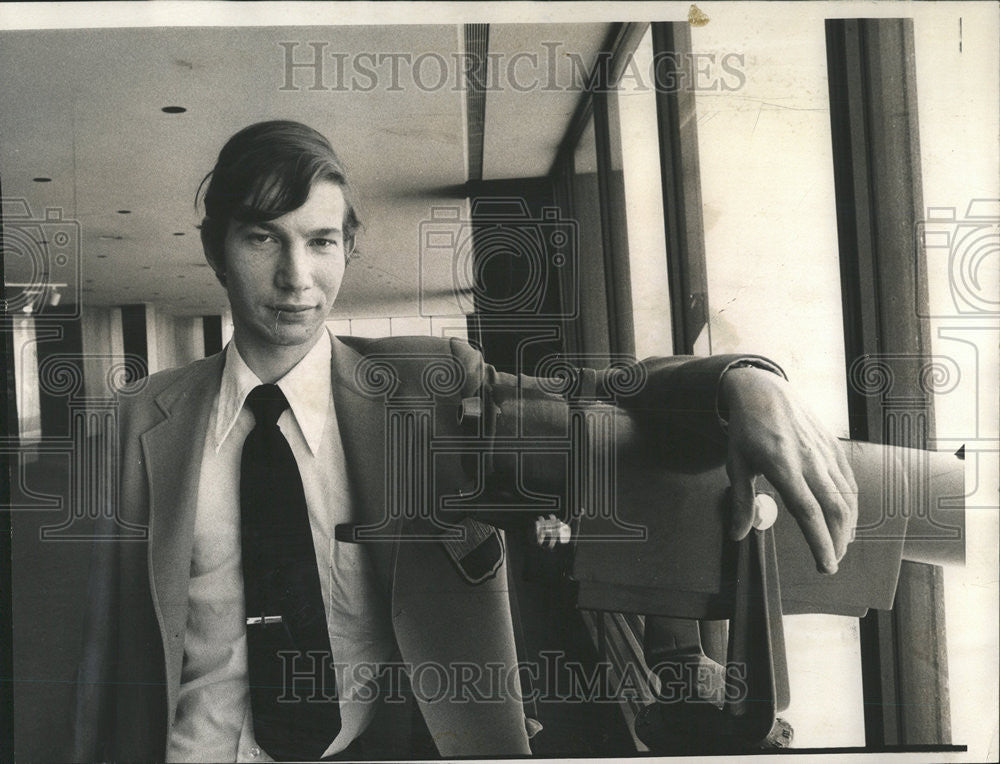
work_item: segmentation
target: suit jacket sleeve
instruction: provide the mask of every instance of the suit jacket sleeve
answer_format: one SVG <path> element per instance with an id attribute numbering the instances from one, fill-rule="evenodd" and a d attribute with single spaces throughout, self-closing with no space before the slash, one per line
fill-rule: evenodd
<path id="1" fill-rule="evenodd" d="M 542 440 L 555 441 L 569 436 L 569 421 L 572 409 L 612 410 L 619 421 L 614 437 L 640 437 L 654 447 L 696 456 L 700 463 L 722 463 L 726 453 L 725 422 L 719 407 L 719 388 L 723 375 L 732 367 L 750 365 L 785 376 L 779 366 L 761 356 L 739 355 L 655 357 L 598 371 L 558 364 L 542 365 L 542 376 L 515 375 L 498 371 L 467 345 L 454 340 L 453 351 L 471 379 L 479 384 L 482 401 L 481 428 L 483 436 L 495 442 L 495 452 L 485 465 L 486 478 L 496 492 L 515 485 L 523 489 L 557 493 L 564 484 L 566 466 L 551 454 L 538 453 L 534 447 Z M 504 527 L 533 522 L 538 513 L 509 511 L 490 514 L 489 522 Z"/>
<path id="2" fill-rule="evenodd" d="M 484 364 L 484 382 L 500 412 L 497 433 L 510 435 L 518 418 L 530 417 L 537 409 L 531 403 L 539 401 L 580 405 L 595 403 L 614 406 L 633 420 L 646 436 L 675 443 L 694 439 L 707 447 L 714 447 L 721 456 L 726 441 L 724 412 L 720 409 L 719 390 L 723 375 L 733 367 L 752 366 L 785 376 L 783 370 L 773 362 L 760 356 L 727 354 L 707 357 L 688 356 L 652 357 L 628 365 L 618 365 L 599 371 L 583 368 L 561 369 L 558 377 L 533 377 L 499 372 L 488 364 Z M 504 422 L 505 409 L 515 409 L 522 406 L 519 417 L 510 417 Z"/>

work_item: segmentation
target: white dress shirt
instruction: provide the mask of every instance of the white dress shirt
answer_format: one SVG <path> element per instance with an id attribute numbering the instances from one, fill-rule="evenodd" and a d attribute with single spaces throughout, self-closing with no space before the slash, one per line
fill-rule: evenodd
<path id="1" fill-rule="evenodd" d="M 261 383 L 230 342 L 202 454 L 189 587 L 184 656 L 176 716 L 168 740 L 167 761 L 269 761 L 269 756 L 254 742 L 248 688 L 246 632 L 241 568 L 239 474 L 242 445 L 255 420 L 243 404 L 250 391 Z M 332 399 L 330 336 L 325 332 L 308 354 L 277 383 L 291 405 L 277 421 L 294 454 L 302 479 L 316 554 L 338 684 L 342 726 L 324 755 L 337 754 L 365 730 L 376 710 L 370 693 L 360 692 L 367 669 L 387 661 L 395 648 L 387 609 L 377 592 L 368 557 L 360 545 L 337 542 L 334 537 L 335 524 L 352 520 L 345 460 Z"/>

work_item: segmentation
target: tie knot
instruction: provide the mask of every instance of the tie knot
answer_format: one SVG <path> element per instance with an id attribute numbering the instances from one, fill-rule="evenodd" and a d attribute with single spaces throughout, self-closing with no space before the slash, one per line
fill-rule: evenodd
<path id="1" fill-rule="evenodd" d="M 264 426 L 273 427 L 282 413 L 289 405 L 282 391 L 276 384 L 264 384 L 256 387 L 251 391 L 246 400 L 246 405 L 254 415 L 258 426 Z"/>

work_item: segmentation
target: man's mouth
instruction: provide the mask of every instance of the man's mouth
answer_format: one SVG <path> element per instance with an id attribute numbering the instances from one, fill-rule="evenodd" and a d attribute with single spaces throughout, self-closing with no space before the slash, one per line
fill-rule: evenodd
<path id="1" fill-rule="evenodd" d="M 313 309 L 313 306 L 309 305 L 280 304 L 271 306 L 271 309 L 277 312 L 286 313 L 301 313 Z"/>

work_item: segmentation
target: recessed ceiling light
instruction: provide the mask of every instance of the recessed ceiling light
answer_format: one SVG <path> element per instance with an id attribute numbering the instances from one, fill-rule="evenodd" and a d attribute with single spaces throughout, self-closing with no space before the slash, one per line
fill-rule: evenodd
<path id="1" fill-rule="evenodd" d="M 39 183 L 47 183 L 52 181 L 52 179 L 48 177 L 41 176 L 33 178 L 33 181 Z"/>
<path id="2" fill-rule="evenodd" d="M 188 110 L 184 107 L 178 106 L 166 106 L 161 108 L 164 113 L 173 114 L 177 114 L 184 113 Z"/>

